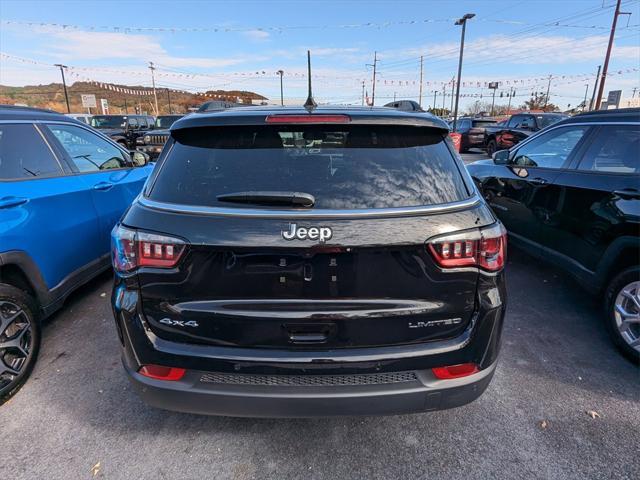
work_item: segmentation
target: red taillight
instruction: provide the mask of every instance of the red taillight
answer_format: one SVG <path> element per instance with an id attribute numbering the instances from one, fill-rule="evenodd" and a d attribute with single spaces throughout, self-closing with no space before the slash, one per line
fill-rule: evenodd
<path id="1" fill-rule="evenodd" d="M 144 365 L 139 369 L 138 373 L 146 377 L 159 380 L 172 381 L 176 381 L 182 379 L 182 378 L 186 372 L 186 370 L 182 368 L 170 367 L 155 365 Z"/>
<path id="2" fill-rule="evenodd" d="M 270 115 L 266 117 L 266 123 L 291 124 L 307 124 L 312 123 L 312 124 L 335 123 L 348 123 L 352 120 L 348 115 L 334 114 L 336 115 L 316 114 L 277 114 L 275 115 Z"/>
<path id="3" fill-rule="evenodd" d="M 445 268 L 451 268 L 473 266 L 489 271 L 498 271 L 504 267 L 506 252 L 506 232 L 501 224 L 489 228 L 462 233 L 438 238 L 428 242 L 427 247 L 440 267 Z"/>
<path id="4" fill-rule="evenodd" d="M 172 268 L 177 264 L 186 247 L 185 242 L 177 238 L 137 231 L 120 226 L 116 226 L 112 233 L 112 256 L 114 269 L 119 272 L 130 272 L 139 267 L 145 266 L 159 268 Z"/>
<path id="5" fill-rule="evenodd" d="M 432 371 L 435 377 L 443 380 L 460 378 L 465 377 L 477 373 L 479 370 L 476 364 L 472 363 L 464 363 L 466 364 L 461 364 L 449 366 L 432 368 Z"/>

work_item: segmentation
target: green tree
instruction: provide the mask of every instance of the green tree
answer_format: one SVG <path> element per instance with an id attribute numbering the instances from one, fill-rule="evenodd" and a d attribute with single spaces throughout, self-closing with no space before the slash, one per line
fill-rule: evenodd
<path id="1" fill-rule="evenodd" d="M 549 102 L 549 97 L 545 94 L 541 92 L 534 92 L 529 100 L 525 101 L 521 108 L 528 110 L 541 110 L 547 112 L 558 111 L 559 109 L 557 106 Z"/>

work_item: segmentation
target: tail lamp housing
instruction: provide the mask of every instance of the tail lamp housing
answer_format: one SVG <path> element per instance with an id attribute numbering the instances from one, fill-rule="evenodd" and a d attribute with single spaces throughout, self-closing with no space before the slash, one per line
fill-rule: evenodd
<path id="1" fill-rule="evenodd" d="M 167 268 L 175 267 L 186 249 L 186 242 L 179 238 L 139 231 L 117 225 L 112 232 L 112 261 L 115 271 L 123 273 L 129 273 L 140 267 Z"/>
<path id="2" fill-rule="evenodd" d="M 500 222 L 488 227 L 438 237 L 427 242 L 427 248 L 438 265 L 444 269 L 467 267 L 475 267 L 490 272 L 495 272 L 500 270 L 504 267 L 506 259 L 507 238 L 506 231 Z"/>

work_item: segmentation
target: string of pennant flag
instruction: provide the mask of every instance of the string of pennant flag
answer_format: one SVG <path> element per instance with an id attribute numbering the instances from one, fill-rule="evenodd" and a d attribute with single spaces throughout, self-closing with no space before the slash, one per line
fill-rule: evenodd
<path id="1" fill-rule="evenodd" d="M 538 88 L 546 85 L 551 77 L 553 86 L 593 80 L 595 73 L 582 73 L 583 74 L 541 76 L 525 78 L 516 78 L 488 81 L 463 81 L 460 86 L 465 88 L 488 89 L 490 84 L 497 84 L 497 88 Z M 152 94 L 152 90 L 134 89 L 88 79 L 83 72 L 101 72 L 122 75 L 143 77 L 148 78 L 150 72 L 130 70 L 90 67 L 67 66 L 66 70 L 71 76 L 91 82 L 100 88 L 128 94 L 144 96 Z M 157 68 L 155 72 L 156 77 L 176 78 L 184 80 L 200 77 L 206 77 L 218 80 L 245 78 L 275 78 L 279 76 L 278 71 L 264 70 L 237 72 L 225 72 L 215 73 L 173 72 Z M 420 86 L 420 81 L 413 79 L 393 79 L 377 78 L 375 84 L 380 85 L 399 87 L 409 87 Z M 349 76 L 314 74 L 313 78 L 333 82 L 338 80 L 370 83 L 370 78 L 359 75 L 353 75 Z M 22 63 L 48 67 L 54 67 L 55 65 L 0 52 L 0 58 L 15 61 Z M 431 87 L 443 89 L 455 84 L 453 80 L 447 81 L 435 81 L 427 80 L 422 83 L 427 89 Z M 638 68 L 627 68 L 608 72 L 608 76 L 623 75 L 640 71 Z M 284 77 L 306 79 L 306 73 L 298 72 L 283 72 Z"/>
<path id="2" fill-rule="evenodd" d="M 424 19 L 404 20 L 378 22 L 368 22 L 341 24 L 278 25 L 274 26 L 239 26 L 221 25 L 199 26 L 144 26 L 84 25 L 61 23 L 0 19 L 0 24 L 9 26 L 13 25 L 32 28 L 47 28 L 61 30 L 71 30 L 96 31 L 129 34 L 154 32 L 165 33 L 224 33 L 260 31 L 270 33 L 281 33 L 288 30 L 301 30 L 346 29 L 369 28 L 379 29 L 397 26 L 403 26 L 420 25 L 432 23 L 452 23 L 458 18 L 428 18 Z M 565 28 L 569 27 L 596 30 L 607 30 L 609 26 L 599 25 L 579 25 L 559 22 L 533 23 L 524 21 L 488 18 L 478 18 L 474 21 L 518 26 L 555 27 Z M 621 28 L 633 28 L 639 25 L 628 25 Z"/>

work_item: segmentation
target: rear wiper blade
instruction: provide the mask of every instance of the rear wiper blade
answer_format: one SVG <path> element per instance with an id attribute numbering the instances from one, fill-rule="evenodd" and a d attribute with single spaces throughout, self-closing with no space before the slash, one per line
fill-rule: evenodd
<path id="1" fill-rule="evenodd" d="M 290 205 L 309 208 L 314 206 L 315 202 L 314 196 L 305 192 L 283 191 L 242 191 L 218 195 L 217 200 L 223 202 L 244 203 L 266 205 Z"/>

